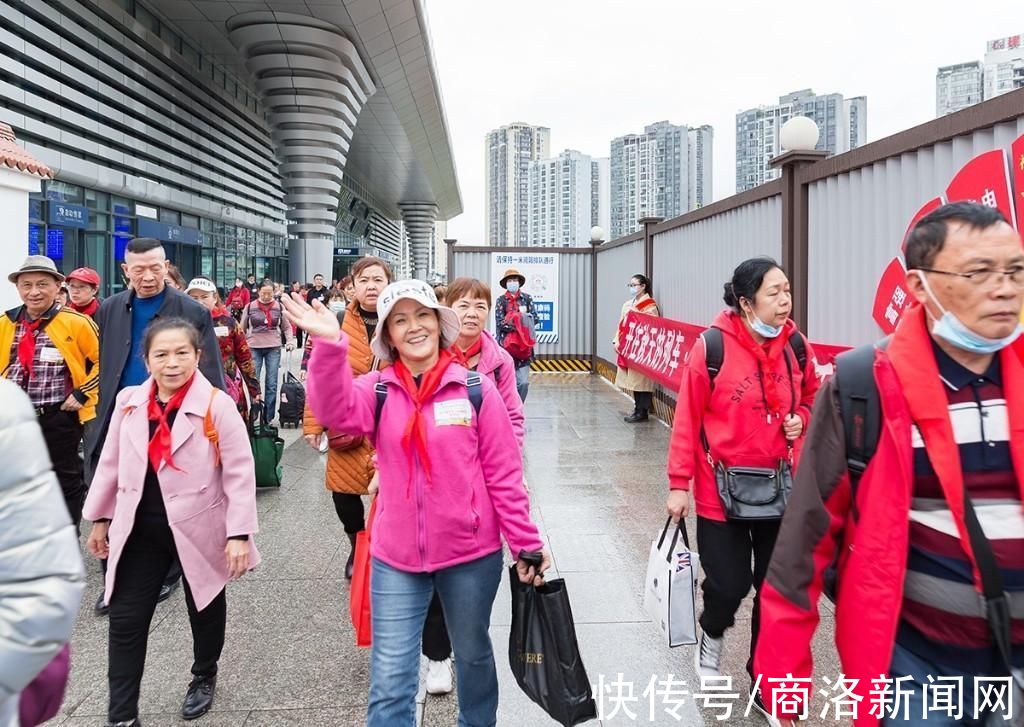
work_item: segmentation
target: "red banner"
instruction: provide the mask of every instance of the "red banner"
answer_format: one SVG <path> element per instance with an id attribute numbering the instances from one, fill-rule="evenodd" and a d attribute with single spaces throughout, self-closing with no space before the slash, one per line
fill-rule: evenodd
<path id="1" fill-rule="evenodd" d="M 889 264 L 883 274 L 877 290 L 873 308 L 873 318 L 886 336 L 894 332 L 904 312 L 912 306 L 915 301 L 907 289 L 905 268 L 901 259 L 896 257 Z"/>
<path id="2" fill-rule="evenodd" d="M 1010 187 L 1009 173 L 1005 150 L 995 148 L 972 159 L 963 166 L 947 187 L 946 196 L 949 202 L 964 201 L 973 201 L 999 209 L 1008 220 L 1015 220 Z"/>
<path id="3" fill-rule="evenodd" d="M 638 371 L 673 391 L 677 391 L 681 385 L 683 368 L 691 348 L 706 327 L 681 322 L 668 318 L 651 316 L 631 311 L 625 320 L 625 336 L 620 338 L 620 357 L 626 361 L 629 369 Z M 812 343 L 815 359 L 814 363 L 818 377 L 823 380 L 832 374 L 834 359 L 849 347 Z"/>

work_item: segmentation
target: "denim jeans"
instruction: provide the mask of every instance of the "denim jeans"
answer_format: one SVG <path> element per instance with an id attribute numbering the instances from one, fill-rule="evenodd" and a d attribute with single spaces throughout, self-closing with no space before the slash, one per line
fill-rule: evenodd
<path id="1" fill-rule="evenodd" d="M 516 382 L 517 390 L 521 400 L 525 403 L 528 394 L 529 386 L 529 381 L 530 365 L 525 365 L 520 367 L 516 368 Z"/>
<path id="2" fill-rule="evenodd" d="M 974 714 L 976 693 L 975 679 L 982 676 L 991 677 L 1006 676 L 1005 668 L 995 669 L 989 674 L 979 675 L 946 666 L 938 667 L 897 644 L 894 649 L 889 675 L 893 680 L 910 675 L 911 680 L 896 683 L 900 692 L 910 692 L 900 705 L 895 717 L 888 716 L 883 720 L 882 725 L 919 725 L 923 727 L 950 727 L 962 725 L 986 727 L 1011 723 L 1002 719 L 1002 714 L 993 713 L 987 710 L 976 718 Z M 934 697 L 929 697 L 929 709 L 925 707 L 925 684 L 930 686 L 929 675 L 934 679 L 941 677 L 962 678 L 963 711 L 959 719 L 949 715 L 945 709 L 939 710 L 935 708 Z M 1019 696 L 1014 694 L 1013 705 L 1014 714 L 1018 714 L 1021 707 L 1018 702 Z M 891 703 L 887 708 L 887 716 L 892 708 Z"/>
<path id="3" fill-rule="evenodd" d="M 376 559 L 372 560 L 371 603 L 373 637 L 367 727 L 414 727 L 415 721 L 422 633 L 429 605 L 435 589 L 440 596 L 453 647 L 459 711 L 458 727 L 493 727 L 496 723 L 498 685 L 493 650 L 489 634 L 490 616 L 502 572 L 502 554 L 500 550 L 493 554 L 462 564 L 431 573 L 409 573 L 395 569 Z"/>
<path id="4" fill-rule="evenodd" d="M 257 382 L 261 379 L 264 363 L 266 363 L 266 379 L 263 385 L 263 400 L 265 405 L 268 421 L 272 421 L 275 417 L 277 398 L 279 368 L 281 356 L 281 350 L 279 346 L 272 348 L 255 348 L 251 349 L 255 366 Z"/>

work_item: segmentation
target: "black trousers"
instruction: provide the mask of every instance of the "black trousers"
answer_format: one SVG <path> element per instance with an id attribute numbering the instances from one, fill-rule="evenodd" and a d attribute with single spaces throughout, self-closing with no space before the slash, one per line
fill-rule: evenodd
<path id="1" fill-rule="evenodd" d="M 86 489 L 83 474 L 83 461 L 78 454 L 78 446 L 83 436 L 83 427 L 76 412 L 61 411 L 58 404 L 45 409 L 37 419 L 42 430 L 54 471 L 59 481 L 66 505 L 72 520 L 77 529 L 81 521 Z"/>
<path id="2" fill-rule="evenodd" d="M 422 654 L 432 661 L 442 661 L 451 657 L 452 653 L 452 648 L 439 595 L 436 590 L 429 606 L 422 634 Z"/>
<path id="3" fill-rule="evenodd" d="M 127 721 L 137 718 L 140 687 L 144 669 L 150 625 L 156 607 L 158 594 L 172 564 L 177 558 L 172 534 L 165 517 L 139 515 L 119 561 L 115 588 L 110 604 L 109 624 L 108 669 L 109 694 L 108 717 L 110 722 Z M 193 638 L 194 660 L 191 671 L 194 676 L 215 676 L 225 639 L 226 621 L 226 599 L 224 590 L 202 611 L 197 610 L 189 585 L 185 579 L 184 592 Z"/>
<path id="4" fill-rule="evenodd" d="M 649 414 L 652 406 L 653 398 L 653 392 L 634 391 L 635 409 L 635 413 Z"/>
<path id="5" fill-rule="evenodd" d="M 698 550 L 705 577 L 702 585 L 704 609 L 700 617 L 701 629 L 711 637 L 720 638 L 726 630 L 734 625 L 736 612 L 752 586 L 756 589 L 751 622 L 751 638 L 747 672 L 753 676 L 753 657 L 759 631 L 760 613 L 759 592 L 765 577 L 781 521 L 733 521 L 721 522 L 697 517 L 697 534 Z"/>
<path id="6" fill-rule="evenodd" d="M 336 512 L 347 535 L 353 535 L 365 529 L 365 515 L 363 502 L 360 495 L 332 492 L 332 498 Z"/>

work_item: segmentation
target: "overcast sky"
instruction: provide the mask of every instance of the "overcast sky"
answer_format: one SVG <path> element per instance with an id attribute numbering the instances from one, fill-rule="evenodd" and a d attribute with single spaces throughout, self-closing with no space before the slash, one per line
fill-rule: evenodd
<path id="1" fill-rule="evenodd" d="M 1024 32 L 1024 12 L 1020 0 L 910 2 L 869 0 L 838 3 L 795 1 L 769 3 L 737 0 L 424 0 L 454 151 L 465 213 L 449 222 L 447 235 L 468 243 L 484 244 L 484 135 L 490 130 L 517 120 L 550 127 L 552 156 L 568 148 L 595 156 L 608 156 L 611 139 L 659 120 L 714 127 L 714 199 L 734 194 L 735 113 L 749 107 L 777 102 L 780 95 L 803 88 L 868 98 L 868 141 L 873 141 L 934 118 L 936 67 L 983 58 L 986 41 Z"/>

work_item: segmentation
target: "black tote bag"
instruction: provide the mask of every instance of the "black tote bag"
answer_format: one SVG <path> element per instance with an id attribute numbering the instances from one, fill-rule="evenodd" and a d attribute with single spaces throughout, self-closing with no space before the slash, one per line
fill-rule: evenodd
<path id="1" fill-rule="evenodd" d="M 596 718 L 597 712 L 592 690 L 579 651 L 566 585 L 563 579 L 550 580 L 540 587 L 520 582 L 514 564 L 509 570 L 512 599 L 512 615 L 509 649 L 510 667 L 521 689 L 556 721 L 567 727 Z"/>

